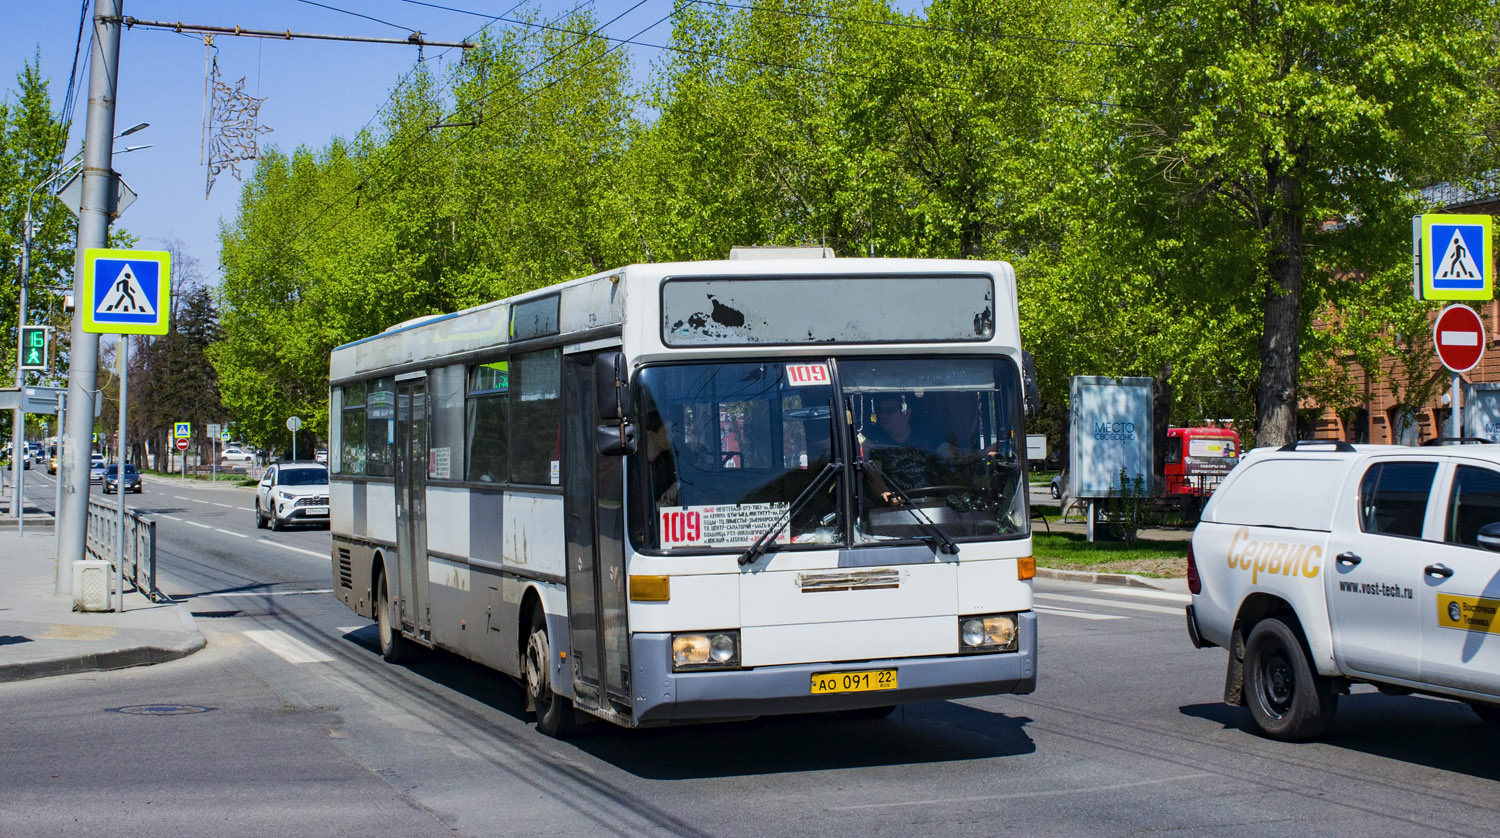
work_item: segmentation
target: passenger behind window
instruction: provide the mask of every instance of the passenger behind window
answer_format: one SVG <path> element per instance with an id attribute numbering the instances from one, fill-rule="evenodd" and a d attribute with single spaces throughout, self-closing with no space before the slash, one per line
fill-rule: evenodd
<path id="1" fill-rule="evenodd" d="M 677 468 L 670 435 L 658 411 L 652 410 L 646 415 L 646 446 L 648 489 L 648 496 L 657 498 L 658 506 L 677 506 L 679 489 Z"/>

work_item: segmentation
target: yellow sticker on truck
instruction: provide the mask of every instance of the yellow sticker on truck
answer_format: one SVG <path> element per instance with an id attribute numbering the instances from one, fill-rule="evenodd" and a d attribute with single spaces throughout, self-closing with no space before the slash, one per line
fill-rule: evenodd
<path id="1" fill-rule="evenodd" d="M 1239 527 L 1232 537 L 1227 554 L 1228 568 L 1250 571 L 1253 585 L 1257 583 L 1260 575 L 1302 576 L 1309 579 L 1317 577 L 1321 568 L 1323 550 L 1321 546 L 1274 540 L 1260 541 L 1252 540 L 1248 527 Z"/>
<path id="2" fill-rule="evenodd" d="M 1500 600 L 1476 597 L 1442 594 L 1437 594 L 1437 619 L 1440 627 L 1500 634 L 1500 623 L 1495 620 L 1500 609 Z"/>

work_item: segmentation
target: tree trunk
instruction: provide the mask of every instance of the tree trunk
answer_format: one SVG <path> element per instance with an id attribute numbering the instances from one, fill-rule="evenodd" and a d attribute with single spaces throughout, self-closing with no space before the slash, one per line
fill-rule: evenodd
<path id="1" fill-rule="evenodd" d="M 1261 367 L 1257 390 L 1256 446 L 1280 446 L 1295 440 L 1299 369 L 1300 301 L 1303 284 L 1303 215 L 1300 204 L 1300 185 L 1295 178 L 1272 174 L 1271 185 L 1277 207 L 1272 213 L 1268 233 L 1272 237 L 1261 344 Z"/>

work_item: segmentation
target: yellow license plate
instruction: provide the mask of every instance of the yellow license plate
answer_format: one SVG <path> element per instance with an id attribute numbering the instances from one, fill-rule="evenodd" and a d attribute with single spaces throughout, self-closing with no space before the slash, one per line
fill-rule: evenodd
<path id="1" fill-rule="evenodd" d="M 879 670 L 819 673 L 811 676 L 811 694 L 827 694 L 890 690 L 898 688 L 897 669 L 884 669 Z"/>

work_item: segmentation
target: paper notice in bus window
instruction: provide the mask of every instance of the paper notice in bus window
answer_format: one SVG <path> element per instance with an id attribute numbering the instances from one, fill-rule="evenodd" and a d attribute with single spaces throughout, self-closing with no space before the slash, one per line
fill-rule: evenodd
<path id="1" fill-rule="evenodd" d="M 428 478 L 433 479 L 444 480 L 451 479 L 451 447 L 446 447 L 429 449 Z"/>
<path id="2" fill-rule="evenodd" d="M 551 460 L 549 467 L 549 481 L 550 485 L 560 485 L 560 460 Z"/>
<path id="3" fill-rule="evenodd" d="M 659 513 L 661 547 L 666 548 L 692 546 L 710 547 L 747 546 L 759 538 L 781 517 L 788 507 L 786 503 L 765 503 L 715 506 L 679 507 L 661 507 Z M 790 542 L 789 530 L 782 530 L 775 542 L 783 544 Z"/>
<path id="4" fill-rule="evenodd" d="M 828 385 L 831 380 L 826 364 L 787 364 L 786 369 L 786 379 L 788 384 L 792 386 Z"/>

